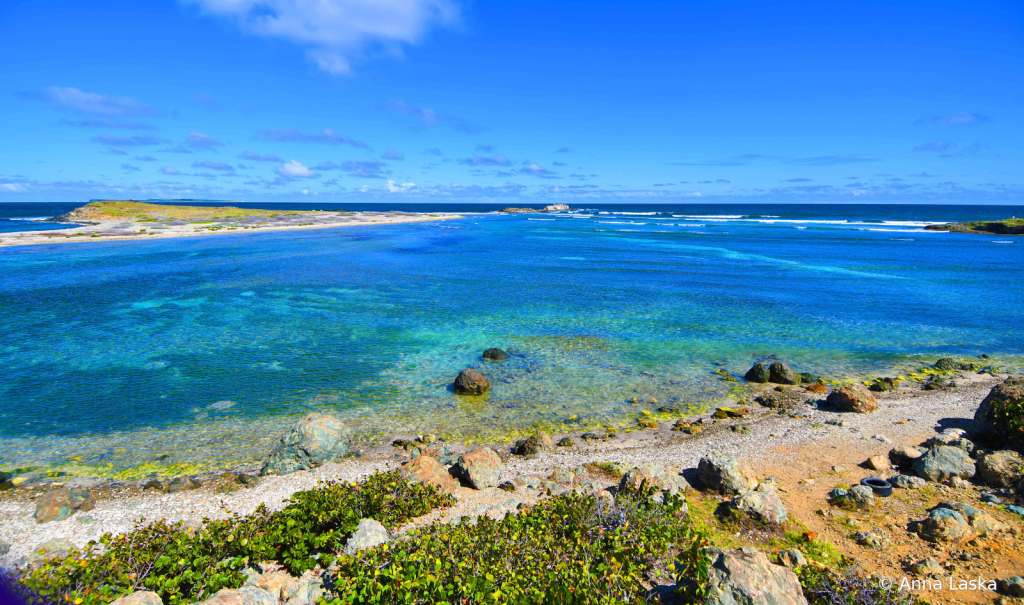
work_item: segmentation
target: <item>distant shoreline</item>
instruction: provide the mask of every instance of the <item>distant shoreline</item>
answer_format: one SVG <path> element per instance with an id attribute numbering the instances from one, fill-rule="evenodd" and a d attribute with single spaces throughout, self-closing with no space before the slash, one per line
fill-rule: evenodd
<path id="1" fill-rule="evenodd" d="M 465 216 L 452 213 L 413 213 L 397 211 L 367 212 L 244 209 L 235 207 L 210 207 L 163 205 L 129 201 L 108 202 L 94 202 L 54 219 L 55 222 L 74 223 L 75 227 L 34 231 L 18 231 L 0 234 L 0 247 L 27 245 L 108 241 L 137 241 L 223 234 L 332 228 L 362 225 L 379 225 L 461 219 Z"/>

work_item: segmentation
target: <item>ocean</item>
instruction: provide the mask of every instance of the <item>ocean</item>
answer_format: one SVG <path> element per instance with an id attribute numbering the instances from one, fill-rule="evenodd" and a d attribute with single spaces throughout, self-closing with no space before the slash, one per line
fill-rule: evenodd
<path id="1" fill-rule="evenodd" d="M 381 209 L 468 213 L 463 220 L 123 242 L 95 242 L 0 247 L 0 468 L 31 465 L 115 477 L 253 467 L 295 418 L 312 410 L 339 414 L 366 444 L 400 434 L 431 432 L 470 443 L 510 439 L 540 426 L 561 432 L 634 425 L 640 410 L 667 406 L 694 413 L 738 396 L 743 374 L 755 361 L 778 357 L 797 370 L 836 380 L 871 378 L 934 362 L 940 356 L 991 356 L 1000 367 L 1020 368 L 1024 357 L 1024 238 L 924 231 L 929 223 L 1024 216 L 1024 207 L 885 205 L 587 205 L 583 210 L 549 215 L 499 215 L 495 205 L 244 204 L 251 207 Z M 20 220 L 54 216 L 75 208 L 74 204 L 0 204 L 0 232 L 55 224 Z M 451 381 L 465 367 L 479 367 L 493 385 L 487 397 L 467 398 L 452 394 Z M 509 350 L 513 358 L 502 364 L 484 363 L 479 354 L 490 346 Z M 722 380 L 721 369 L 741 381 Z"/>

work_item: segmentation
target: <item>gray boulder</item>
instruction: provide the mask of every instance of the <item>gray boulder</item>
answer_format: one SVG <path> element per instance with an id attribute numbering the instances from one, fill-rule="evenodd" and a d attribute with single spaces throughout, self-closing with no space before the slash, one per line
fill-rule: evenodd
<path id="1" fill-rule="evenodd" d="M 261 470 L 261 475 L 274 474 L 285 474 L 317 467 L 325 463 L 341 460 L 350 450 L 350 431 L 342 421 L 335 416 L 319 413 L 310 413 L 296 423 L 283 437 L 271 453 L 268 461 Z"/>
<path id="2" fill-rule="evenodd" d="M 1009 596 L 1019 598 L 1024 596 L 1024 577 L 1020 576 L 1015 576 L 1004 579 L 997 580 L 997 589 L 1002 593 Z"/>
<path id="3" fill-rule="evenodd" d="M 744 377 L 748 382 L 759 383 L 765 383 L 769 382 L 770 374 L 770 370 L 761 362 L 756 362 L 749 371 L 748 370 Z"/>
<path id="4" fill-rule="evenodd" d="M 685 492 L 688 486 L 685 480 L 678 474 L 667 470 L 661 465 L 648 463 L 633 468 L 626 472 L 620 481 L 619 490 L 635 490 L 645 485 L 651 487 L 676 493 Z"/>
<path id="5" fill-rule="evenodd" d="M 974 461 L 961 448 L 945 445 L 937 445 L 931 447 L 926 453 L 914 462 L 915 471 L 917 475 L 930 481 L 941 482 L 954 477 L 969 479 L 975 475 L 976 469 Z"/>
<path id="6" fill-rule="evenodd" d="M 1024 457 L 1012 450 L 1002 450 L 985 454 L 980 457 L 976 466 L 977 470 L 977 475 L 985 484 L 995 487 L 1012 487 L 1024 479 Z"/>
<path id="7" fill-rule="evenodd" d="M 745 548 L 734 550 L 711 548 L 704 550 L 710 560 L 708 583 L 708 594 L 704 602 L 709 605 L 807 605 L 807 600 L 803 595 L 801 586 L 795 573 L 788 568 L 771 563 L 764 554 L 752 548 Z"/>
<path id="8" fill-rule="evenodd" d="M 793 385 L 800 384 L 801 380 L 799 375 L 792 371 L 785 363 L 779 362 L 774 362 L 769 368 L 769 381 L 776 384 Z"/>
<path id="9" fill-rule="evenodd" d="M 759 489 L 745 492 L 734 498 L 731 503 L 733 507 L 764 523 L 777 525 L 784 523 L 787 519 L 787 510 L 776 490 L 771 488 L 763 490 Z"/>
<path id="10" fill-rule="evenodd" d="M 907 475 L 897 475 L 897 476 L 890 478 L 889 481 L 893 486 L 902 489 L 919 489 L 925 486 L 928 483 L 923 479 L 919 477 Z"/>
<path id="11" fill-rule="evenodd" d="M 928 449 L 915 446 L 900 445 L 891 449 L 888 455 L 890 461 L 893 465 L 911 467 L 916 459 L 921 457 Z"/>
<path id="12" fill-rule="evenodd" d="M 910 568 L 911 573 L 920 576 L 938 576 L 945 575 L 946 571 L 934 558 L 929 557 L 913 564 Z"/>
<path id="13" fill-rule="evenodd" d="M 928 517 L 917 524 L 917 532 L 921 538 L 931 542 L 962 542 L 974 537 L 974 532 L 967 520 L 961 513 L 945 508 L 935 508 L 930 512 Z"/>
<path id="14" fill-rule="evenodd" d="M 698 477 L 705 486 L 720 493 L 728 495 L 736 495 L 756 488 L 759 482 L 755 474 L 737 456 L 715 453 L 701 459 L 698 465 Z"/>
<path id="15" fill-rule="evenodd" d="M 252 586 L 243 586 L 242 588 L 236 589 L 222 589 L 206 600 L 201 602 L 202 605 L 277 605 L 278 601 L 272 594 L 265 590 Z"/>
<path id="16" fill-rule="evenodd" d="M 351 555 L 359 551 L 368 549 L 391 541 L 391 536 L 385 527 L 375 520 L 366 518 L 367 519 L 361 519 L 354 533 L 348 538 L 343 553 Z"/>

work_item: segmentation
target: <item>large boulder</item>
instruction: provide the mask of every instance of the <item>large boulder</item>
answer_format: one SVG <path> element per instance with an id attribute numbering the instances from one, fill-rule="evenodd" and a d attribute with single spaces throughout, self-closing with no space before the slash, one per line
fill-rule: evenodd
<path id="1" fill-rule="evenodd" d="M 484 360 L 492 362 L 500 362 L 508 360 L 511 357 L 504 351 L 497 348 L 489 348 L 483 352 L 482 356 Z"/>
<path id="2" fill-rule="evenodd" d="M 35 518 L 38 523 L 44 523 L 52 521 L 60 521 L 69 517 L 79 510 L 86 511 L 91 510 L 95 503 L 91 495 L 87 489 L 78 487 L 62 487 L 44 494 L 36 500 Z"/>
<path id="3" fill-rule="evenodd" d="M 143 590 L 134 592 L 114 600 L 109 605 L 163 605 L 163 602 L 157 593 Z"/>
<path id="4" fill-rule="evenodd" d="M 1014 429 L 1009 421 L 1015 417 L 1017 428 L 1024 422 L 1024 375 L 1009 378 L 1001 384 L 995 386 L 981 403 L 975 414 L 971 434 L 975 440 L 997 447 L 1001 447 L 1011 443 L 1024 443 L 1024 437 L 1019 428 Z"/>
<path id="5" fill-rule="evenodd" d="M 704 551 L 710 559 L 709 576 L 707 580 L 708 593 L 704 603 L 708 605 L 806 605 L 807 601 L 803 594 L 797 575 L 790 569 L 770 562 L 764 554 L 750 547 L 734 550 L 709 548 Z"/>
<path id="6" fill-rule="evenodd" d="M 698 477 L 705 486 L 720 493 L 728 495 L 736 495 L 756 488 L 759 482 L 752 470 L 736 456 L 715 453 L 701 459 L 698 465 Z"/>
<path id="7" fill-rule="evenodd" d="M 350 432 L 344 423 L 335 416 L 321 413 L 310 413 L 293 425 L 271 452 L 268 462 L 261 468 L 261 475 L 274 474 L 285 474 L 317 467 L 328 462 L 338 461 L 348 454 L 350 446 Z"/>
<path id="8" fill-rule="evenodd" d="M 277 605 L 278 601 L 270 592 L 254 586 L 245 586 L 239 589 L 222 589 L 209 598 L 201 602 L 201 605 Z"/>
<path id="9" fill-rule="evenodd" d="M 667 470 L 661 465 L 653 463 L 646 463 L 631 469 L 625 473 L 620 481 L 619 490 L 637 490 L 643 486 L 665 490 L 675 493 L 685 492 L 688 485 L 683 477 L 676 473 Z"/>
<path id="10" fill-rule="evenodd" d="M 434 486 L 442 493 L 453 494 L 458 486 L 457 480 L 434 458 L 423 455 L 403 465 L 399 470 L 402 477 L 410 483 L 415 484 L 420 483 Z"/>
<path id="11" fill-rule="evenodd" d="M 974 537 L 974 533 L 967 520 L 961 513 L 947 508 L 937 508 L 932 510 L 927 518 L 917 524 L 917 533 L 924 539 L 931 542 L 950 542 L 959 543 Z"/>
<path id="12" fill-rule="evenodd" d="M 914 467 L 917 475 L 930 481 L 941 482 L 956 477 L 964 479 L 970 479 L 976 474 L 976 467 L 974 461 L 961 449 L 956 447 L 943 445 L 936 445 L 928 449 L 927 453 L 914 461 Z"/>
<path id="13" fill-rule="evenodd" d="M 467 482 L 471 487 L 478 490 L 497 486 L 503 465 L 498 454 L 489 448 L 481 447 L 461 455 L 453 470 L 456 475 Z"/>
<path id="14" fill-rule="evenodd" d="M 770 372 L 763 362 L 757 362 L 747 372 L 744 377 L 746 381 L 756 383 L 765 383 L 769 382 Z"/>
<path id="15" fill-rule="evenodd" d="M 550 452 L 554 450 L 554 443 L 550 435 L 543 431 L 539 431 L 527 439 L 518 441 L 513 449 L 513 453 L 519 455 L 532 455 L 544 452 Z"/>
<path id="16" fill-rule="evenodd" d="M 769 381 L 778 384 L 791 385 L 800 384 L 801 380 L 799 375 L 792 371 L 785 363 L 779 362 L 774 362 L 769 368 Z"/>
<path id="17" fill-rule="evenodd" d="M 840 411 L 860 413 L 865 413 L 873 411 L 877 408 L 877 402 L 873 394 L 861 384 L 855 384 L 848 387 L 833 390 L 826 399 L 827 404 Z"/>
<path id="18" fill-rule="evenodd" d="M 977 475 L 985 484 L 995 487 L 1013 487 L 1024 478 L 1024 457 L 1015 451 L 1009 450 L 1003 450 L 984 454 L 980 457 L 976 466 Z"/>
<path id="19" fill-rule="evenodd" d="M 783 524 L 788 517 L 786 507 L 775 489 L 760 489 L 745 492 L 734 498 L 731 503 L 734 508 L 743 512 L 763 523 L 772 524 Z"/>
<path id="20" fill-rule="evenodd" d="M 458 394 L 467 395 L 481 395 L 487 392 L 490 386 L 488 381 L 481 373 L 471 367 L 461 371 L 455 380 L 454 385 L 454 392 Z"/>
<path id="21" fill-rule="evenodd" d="M 926 453 L 927 449 L 915 446 L 898 445 L 890 450 L 888 456 L 891 463 L 897 466 L 912 466 L 914 461 Z"/>
<path id="22" fill-rule="evenodd" d="M 356 530 L 348 539 L 344 549 L 344 553 L 351 555 L 359 551 L 368 549 L 391 541 L 391 536 L 385 527 L 375 520 L 367 518 L 360 520 Z"/>

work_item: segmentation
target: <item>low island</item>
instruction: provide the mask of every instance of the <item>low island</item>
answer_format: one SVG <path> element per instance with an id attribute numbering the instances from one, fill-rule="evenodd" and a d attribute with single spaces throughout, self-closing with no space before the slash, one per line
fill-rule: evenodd
<path id="1" fill-rule="evenodd" d="M 360 225 L 416 222 L 463 218 L 459 215 L 450 213 L 417 213 L 397 211 L 329 211 L 252 209 L 230 206 L 212 207 L 146 203 L 129 200 L 95 201 L 68 213 L 49 220 L 53 222 L 68 223 L 70 228 L 19 232 L 0 234 L 0 246 L 36 244 L 44 243 L 164 238 L 215 234 L 321 228 Z"/>
<path id="2" fill-rule="evenodd" d="M 990 221 L 977 221 L 929 225 L 924 228 L 928 230 L 961 233 L 990 234 L 1007 235 L 1024 235 L 1024 219 L 1018 218 L 1011 218 L 1002 220 Z"/>

